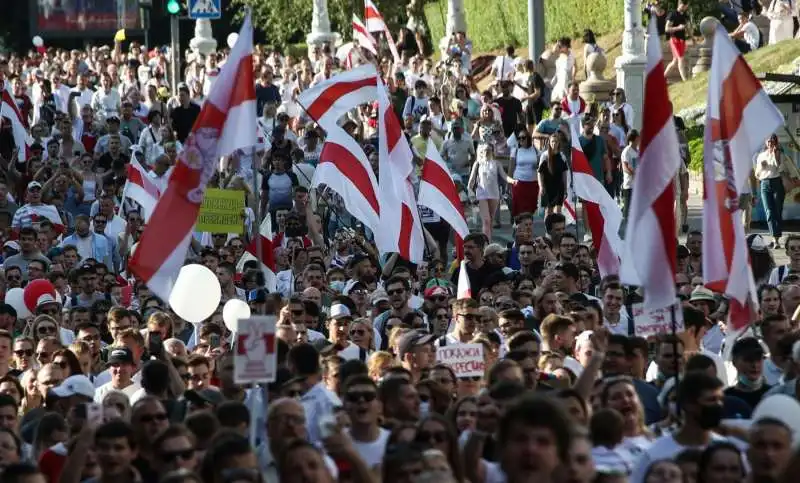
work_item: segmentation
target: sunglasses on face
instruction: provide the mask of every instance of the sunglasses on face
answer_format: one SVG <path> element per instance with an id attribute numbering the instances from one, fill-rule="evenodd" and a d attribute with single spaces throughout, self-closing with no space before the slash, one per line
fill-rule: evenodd
<path id="1" fill-rule="evenodd" d="M 447 439 L 447 433 L 443 431 L 418 431 L 416 437 L 417 441 L 424 442 L 444 443 Z"/>
<path id="2" fill-rule="evenodd" d="M 350 331 L 350 334 L 351 336 L 356 335 L 362 336 L 366 334 L 366 330 L 364 329 L 354 329 Z"/>
<path id="3" fill-rule="evenodd" d="M 377 393 L 373 391 L 364 391 L 362 392 L 353 391 L 345 393 L 345 399 L 349 402 L 355 403 L 363 401 L 366 402 L 371 402 L 377 398 Z"/>
<path id="4" fill-rule="evenodd" d="M 162 451 L 158 453 L 163 462 L 167 463 L 171 463 L 179 459 L 183 461 L 188 461 L 193 457 L 195 453 L 195 449 L 189 448 L 191 449 L 180 450 L 168 452 Z"/>
<path id="5" fill-rule="evenodd" d="M 59 309 L 57 308 L 52 308 L 48 309 L 40 309 L 37 311 L 39 314 L 43 314 L 53 316 L 55 316 L 59 314 Z M 55 329 L 53 329 L 53 332 L 55 332 Z"/>
<path id="6" fill-rule="evenodd" d="M 391 290 L 387 291 L 387 295 L 391 296 L 396 295 L 402 295 L 405 291 L 405 289 L 401 289 L 403 288 L 399 289 Z"/>
<path id="7" fill-rule="evenodd" d="M 39 360 L 48 359 L 50 358 L 50 353 L 46 352 L 37 352 L 36 354 L 36 358 Z"/>
<path id="8" fill-rule="evenodd" d="M 48 334 L 55 333 L 57 329 L 53 326 L 39 326 L 37 329 L 37 333 L 40 334 Z"/>
<path id="9" fill-rule="evenodd" d="M 21 350 L 16 350 L 15 349 L 14 354 L 19 357 L 31 357 L 34 353 L 35 352 L 31 349 L 19 349 Z"/>

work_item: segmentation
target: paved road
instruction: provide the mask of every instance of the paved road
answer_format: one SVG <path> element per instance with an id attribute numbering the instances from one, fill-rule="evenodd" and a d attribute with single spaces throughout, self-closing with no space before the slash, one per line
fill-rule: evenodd
<path id="1" fill-rule="evenodd" d="M 702 210 L 703 206 L 702 191 L 702 178 L 693 175 L 690 183 L 689 204 L 689 215 L 688 219 L 690 230 L 702 230 Z M 501 208 L 501 219 L 504 227 L 494 230 L 493 238 L 498 242 L 503 243 L 509 242 L 513 239 L 512 226 L 510 221 L 511 216 L 504 204 Z M 784 264 L 789 262 L 783 249 L 773 250 L 773 254 L 776 264 Z M 534 231 L 537 236 L 544 233 L 544 219 L 540 216 L 536 216 Z M 467 219 L 472 229 L 480 230 L 480 219 L 477 215 L 476 207 L 474 220 L 468 211 Z M 769 234 L 764 224 L 754 223 L 751 229 L 752 233 Z M 585 232 L 582 222 L 578 228 L 582 238 Z M 682 244 L 686 241 L 686 236 L 681 233 L 680 238 Z M 772 240 L 768 236 L 767 241 Z"/>

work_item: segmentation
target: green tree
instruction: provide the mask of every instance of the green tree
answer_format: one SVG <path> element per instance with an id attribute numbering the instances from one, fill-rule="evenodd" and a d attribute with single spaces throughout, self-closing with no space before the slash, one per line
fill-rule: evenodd
<path id="1" fill-rule="evenodd" d="M 237 18 L 241 18 L 244 14 L 244 6 L 252 9 L 254 26 L 263 31 L 266 35 L 268 42 L 275 46 L 282 47 L 293 43 L 304 42 L 306 34 L 310 32 L 313 6 L 313 2 L 309 0 L 233 0 L 231 8 L 238 8 Z M 328 10 L 332 30 L 341 33 L 346 40 L 350 39 L 352 34 L 351 21 L 354 11 L 363 21 L 363 0 L 328 0 Z M 401 26 L 405 24 L 407 17 L 405 3 L 391 0 L 374 0 L 393 33 Z"/>

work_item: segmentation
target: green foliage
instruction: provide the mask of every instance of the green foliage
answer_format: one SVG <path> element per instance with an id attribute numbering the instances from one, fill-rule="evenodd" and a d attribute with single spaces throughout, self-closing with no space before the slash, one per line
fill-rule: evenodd
<path id="1" fill-rule="evenodd" d="M 704 126 L 700 124 L 688 124 L 686 132 L 690 155 L 690 160 L 689 169 L 693 172 L 700 172 L 703 168 L 704 146 Z"/>
<path id="2" fill-rule="evenodd" d="M 475 50 L 479 52 L 501 48 L 508 44 L 519 46 L 527 43 L 527 0 L 507 0 L 488 4 L 482 0 L 464 0 L 467 15 L 468 35 L 472 40 Z M 585 28 L 590 28 L 598 35 L 621 31 L 623 27 L 623 0 L 545 0 L 546 39 L 552 41 L 563 36 L 580 38 Z M 444 36 L 447 7 L 447 0 L 435 0 L 425 6 L 426 16 L 434 43 Z"/>
<path id="3" fill-rule="evenodd" d="M 719 0 L 692 0 L 689 4 L 689 13 L 695 28 L 699 28 L 699 24 L 702 19 L 709 16 L 720 18 L 719 4 Z M 677 0 L 667 0 L 666 3 L 667 11 L 674 11 L 677 5 Z M 695 33 L 699 35 L 699 31 Z"/>
<path id="4" fill-rule="evenodd" d="M 254 26 L 265 33 L 269 44 L 279 47 L 283 47 L 293 43 L 304 42 L 306 35 L 310 32 L 313 6 L 313 1 L 309 0 L 232 0 L 231 8 L 238 10 L 237 19 L 244 17 L 245 7 L 251 7 Z M 354 11 L 363 21 L 363 1 L 354 1 L 329 0 L 327 4 L 332 31 L 341 33 L 348 41 L 351 35 L 351 21 Z M 405 2 L 389 0 L 374 0 L 389 25 L 393 33 L 406 22 Z"/>

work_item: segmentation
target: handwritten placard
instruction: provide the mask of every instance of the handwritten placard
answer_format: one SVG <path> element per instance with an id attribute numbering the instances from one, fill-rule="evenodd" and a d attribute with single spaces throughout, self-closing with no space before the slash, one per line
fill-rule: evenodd
<path id="1" fill-rule="evenodd" d="M 476 343 L 474 344 L 457 344 L 442 346 L 437 348 L 437 362 L 445 364 L 452 368 L 457 377 L 482 377 L 485 371 L 484 352 L 483 344 Z"/>
<path id="2" fill-rule="evenodd" d="M 632 306 L 632 310 L 634 319 L 635 335 L 646 338 L 663 334 L 668 334 L 673 332 L 672 314 L 672 307 L 675 307 L 675 332 L 679 333 L 684 331 L 684 324 L 680 302 L 678 301 L 674 306 L 653 310 L 645 310 L 643 302 Z"/>

